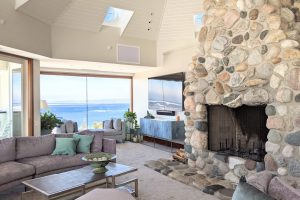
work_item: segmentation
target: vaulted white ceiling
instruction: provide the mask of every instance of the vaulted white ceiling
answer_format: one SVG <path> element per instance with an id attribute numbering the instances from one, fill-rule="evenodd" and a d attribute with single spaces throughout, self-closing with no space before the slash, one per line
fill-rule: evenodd
<path id="1" fill-rule="evenodd" d="M 19 11 L 32 17 L 51 25 L 60 26 L 76 29 L 94 32 L 99 32 L 107 10 L 111 6 L 134 11 L 134 14 L 127 27 L 124 32 L 124 36 L 127 37 L 139 38 L 153 40 L 157 40 L 161 23 L 166 0 L 132 0 L 128 1 L 124 0 L 30 0 L 18 8 Z"/>
<path id="2" fill-rule="evenodd" d="M 162 52 L 170 51 L 174 50 L 191 45 L 195 43 L 195 34 L 193 16 L 200 12 L 200 7 L 202 0 L 167 0 L 163 17 L 160 31 L 158 40 L 158 44 Z"/>
<path id="3" fill-rule="evenodd" d="M 16 6 L 16 10 L 21 13 L 48 24 L 54 30 L 69 28 L 73 30 L 83 31 L 89 35 L 97 33 L 104 33 L 103 29 L 108 27 L 103 27 L 102 24 L 107 10 L 110 6 L 134 11 L 133 16 L 121 37 L 126 38 L 131 41 L 135 38 L 139 39 L 138 46 L 141 40 L 147 40 L 156 43 L 158 57 L 166 53 L 190 46 L 195 44 L 194 27 L 193 16 L 200 12 L 201 0 L 14 0 L 20 3 Z M 112 35 L 102 34 L 96 34 L 106 38 L 113 37 Z M 47 59 L 44 63 L 47 67 L 51 65 L 51 61 Z M 59 65 L 62 60 L 56 60 L 52 65 Z M 98 41 L 95 45 L 101 46 Z M 52 40 L 52 51 L 53 49 L 53 38 Z M 74 64 L 67 63 L 71 66 Z M 61 57 L 59 58 L 68 59 Z"/>

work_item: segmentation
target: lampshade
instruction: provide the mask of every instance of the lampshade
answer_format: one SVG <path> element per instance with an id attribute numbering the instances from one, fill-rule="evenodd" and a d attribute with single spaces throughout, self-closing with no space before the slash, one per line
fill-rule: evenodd
<path id="1" fill-rule="evenodd" d="M 48 109 L 48 107 L 49 109 L 48 104 L 46 100 L 41 100 L 40 103 L 40 109 Z"/>

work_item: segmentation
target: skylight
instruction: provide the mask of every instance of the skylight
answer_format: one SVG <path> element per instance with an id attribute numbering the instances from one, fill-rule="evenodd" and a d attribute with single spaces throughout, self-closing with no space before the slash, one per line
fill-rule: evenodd
<path id="1" fill-rule="evenodd" d="M 202 26 L 202 22 L 203 14 L 202 13 L 198 13 L 194 15 L 194 27 L 196 32 L 200 31 L 200 30 Z"/>
<path id="2" fill-rule="evenodd" d="M 107 26 L 118 28 L 120 28 L 120 34 L 121 36 L 127 26 L 132 17 L 134 13 L 134 11 L 117 8 L 113 7 L 109 7 L 104 18 L 102 25 Z"/>

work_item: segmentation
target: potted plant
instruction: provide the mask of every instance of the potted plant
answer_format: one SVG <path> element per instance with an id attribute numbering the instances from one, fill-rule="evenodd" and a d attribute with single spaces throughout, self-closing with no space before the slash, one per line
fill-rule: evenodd
<path id="1" fill-rule="evenodd" d="M 132 135 L 138 135 L 137 133 L 139 128 L 137 120 L 137 116 L 135 112 L 132 112 L 128 111 L 124 113 L 124 115 L 126 126 L 126 130 L 125 128 L 126 135 L 130 133 L 129 140 L 133 140 Z"/>
<path id="2" fill-rule="evenodd" d="M 59 119 L 57 118 L 55 114 L 54 114 L 49 111 L 46 112 L 41 114 L 41 135 L 43 135 L 50 134 L 53 129 L 54 128 L 64 123 Z"/>
<path id="3" fill-rule="evenodd" d="M 129 126 L 128 128 L 132 128 L 133 129 L 138 127 L 137 120 L 137 116 L 135 112 L 132 112 L 129 111 L 125 112 L 124 116 L 126 124 L 127 122 Z"/>

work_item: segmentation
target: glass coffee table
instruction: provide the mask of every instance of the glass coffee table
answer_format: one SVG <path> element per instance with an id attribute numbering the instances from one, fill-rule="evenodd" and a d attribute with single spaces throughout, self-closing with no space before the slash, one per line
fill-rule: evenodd
<path id="1" fill-rule="evenodd" d="M 117 184 L 116 181 L 116 177 L 117 177 L 137 171 L 137 168 L 115 163 L 110 163 L 105 167 L 109 170 L 105 173 L 97 174 L 93 173 L 93 169 L 90 165 L 79 169 L 73 170 L 66 172 L 55 174 L 33 179 L 22 182 L 28 190 L 24 193 L 35 192 L 39 193 L 47 199 L 72 199 L 80 196 L 93 189 L 94 188 L 105 185 L 105 187 L 110 188 L 120 188 L 122 187 L 126 189 L 137 197 L 138 195 L 138 179 L 136 178 L 130 179 Z M 134 189 L 127 187 L 130 183 L 134 183 Z"/>

